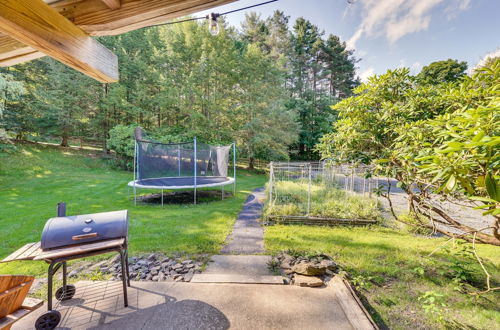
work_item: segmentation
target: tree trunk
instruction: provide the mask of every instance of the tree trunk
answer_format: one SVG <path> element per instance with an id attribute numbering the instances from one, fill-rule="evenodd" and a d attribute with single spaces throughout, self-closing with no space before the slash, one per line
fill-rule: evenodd
<path id="1" fill-rule="evenodd" d="M 69 147 L 69 138 L 67 134 L 65 133 L 63 133 L 61 145 L 63 147 Z"/>
<path id="2" fill-rule="evenodd" d="M 255 161 L 254 157 L 249 157 L 249 161 L 248 168 L 249 170 L 253 170 L 254 168 Z"/>

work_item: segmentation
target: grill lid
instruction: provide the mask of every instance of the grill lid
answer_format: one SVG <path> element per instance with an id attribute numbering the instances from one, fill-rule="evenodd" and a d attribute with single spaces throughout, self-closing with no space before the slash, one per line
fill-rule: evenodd
<path id="1" fill-rule="evenodd" d="M 57 217 L 49 219 L 46 223 L 42 233 L 41 244 L 41 250 L 47 250 L 72 245 L 82 244 L 104 240 L 124 237 L 128 236 L 128 210 L 122 210 L 120 211 L 106 212 L 73 216 Z"/>

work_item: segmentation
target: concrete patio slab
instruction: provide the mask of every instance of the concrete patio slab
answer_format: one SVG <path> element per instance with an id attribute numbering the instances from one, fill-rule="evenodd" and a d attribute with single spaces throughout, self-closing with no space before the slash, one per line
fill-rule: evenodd
<path id="1" fill-rule="evenodd" d="M 271 275 L 267 276 L 251 275 L 229 274 L 196 274 L 190 282 L 193 283 L 230 283 L 253 284 L 267 284 L 284 285 L 283 276 L 273 276 Z"/>
<path id="2" fill-rule="evenodd" d="M 191 280 L 194 283 L 235 283 L 258 284 L 284 284 L 282 276 L 274 276 L 268 268 L 268 264 L 271 259 L 271 256 L 255 255 L 216 255 L 211 258 L 205 271 L 201 274 L 195 274 Z"/>
<path id="3" fill-rule="evenodd" d="M 124 308 L 120 282 L 78 282 L 77 293 L 73 299 L 65 302 L 56 308 L 63 314 L 59 329 L 182 329 L 354 329 L 332 288 L 303 288 L 294 286 L 276 285 L 208 284 L 194 283 L 176 283 L 132 282 L 132 286 L 129 290 L 129 307 Z M 16 324 L 13 329 L 32 329 L 36 318 L 46 310 L 42 307 L 30 316 Z"/>
<path id="4" fill-rule="evenodd" d="M 267 265 L 271 260 L 271 256 L 255 255 L 213 255 L 203 274 L 235 274 L 258 275 L 264 276 L 265 275 L 272 275 Z"/>

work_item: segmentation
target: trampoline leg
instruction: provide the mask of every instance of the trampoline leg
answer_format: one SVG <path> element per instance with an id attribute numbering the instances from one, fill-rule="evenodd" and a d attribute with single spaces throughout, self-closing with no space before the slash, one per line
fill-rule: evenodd
<path id="1" fill-rule="evenodd" d="M 224 197 L 224 186 L 221 186 L 221 198 L 223 201 Z"/>
<path id="2" fill-rule="evenodd" d="M 136 206 L 137 205 L 136 194 L 136 190 L 135 185 L 133 191 L 134 189 L 134 205 Z"/>
<path id="3" fill-rule="evenodd" d="M 163 208 L 164 203 L 163 190 L 162 188 L 161 193 L 161 204 Z"/>

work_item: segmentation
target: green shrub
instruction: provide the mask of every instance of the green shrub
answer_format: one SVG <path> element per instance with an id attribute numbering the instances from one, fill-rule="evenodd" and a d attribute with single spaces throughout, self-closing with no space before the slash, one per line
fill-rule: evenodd
<path id="1" fill-rule="evenodd" d="M 118 125 L 112 128 L 109 133 L 110 137 L 107 141 L 107 144 L 110 150 L 114 151 L 116 154 L 116 158 L 111 161 L 114 166 L 130 170 L 133 166 L 133 162 L 135 147 L 134 135 L 134 131 L 137 125 L 127 125 L 129 126 L 122 125 Z"/>
<path id="2" fill-rule="evenodd" d="M 280 205 L 274 205 L 271 207 L 266 209 L 264 213 L 264 217 L 267 218 L 274 215 L 281 216 L 299 215 L 300 213 L 300 209 L 298 205 L 294 204 L 284 204 Z"/>

